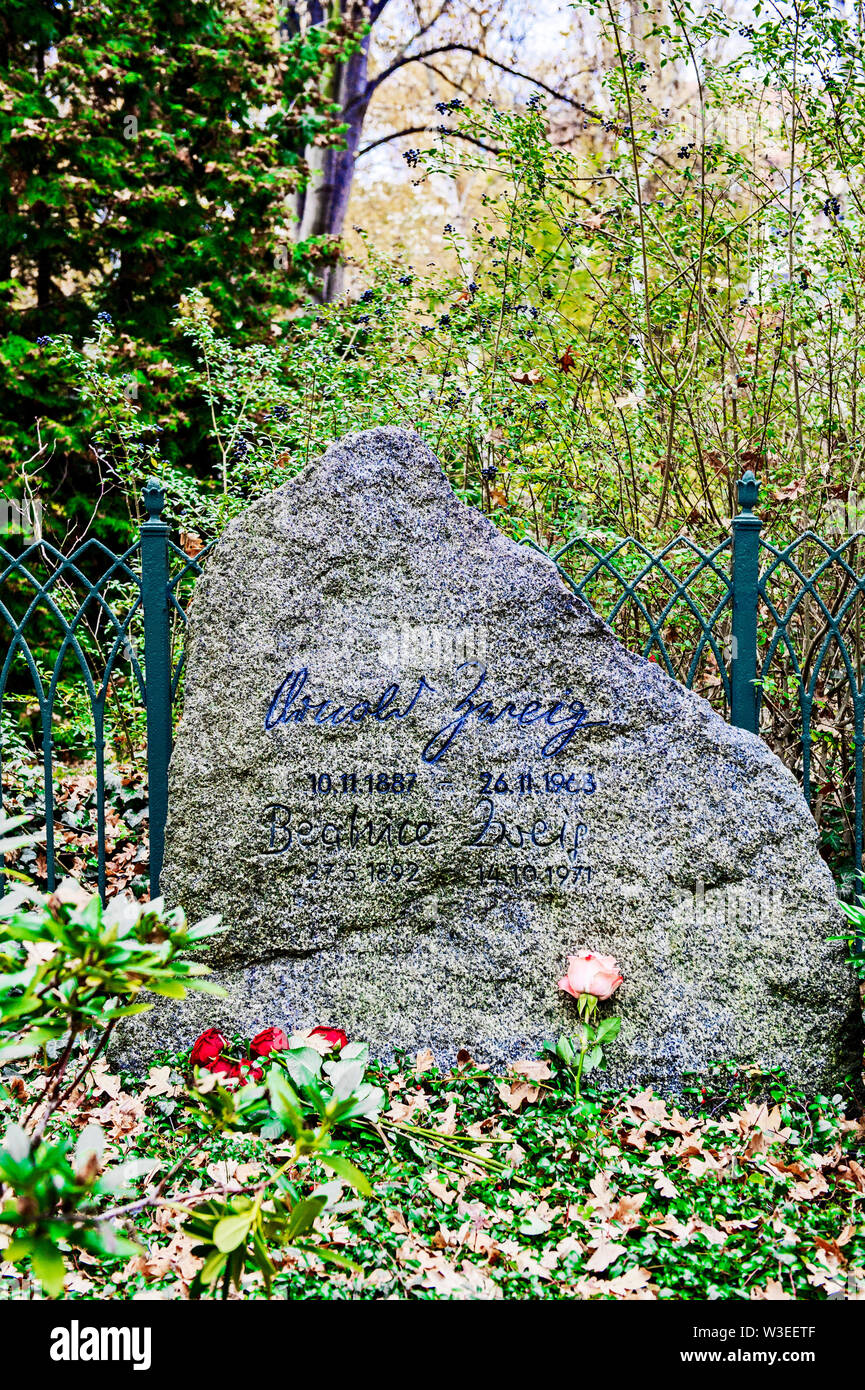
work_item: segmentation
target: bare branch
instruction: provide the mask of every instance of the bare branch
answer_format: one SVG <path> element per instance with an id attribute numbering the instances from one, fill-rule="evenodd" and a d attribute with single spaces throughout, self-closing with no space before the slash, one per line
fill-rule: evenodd
<path id="1" fill-rule="evenodd" d="M 388 134 L 372 141 L 358 152 L 356 158 L 358 159 L 372 150 L 395 139 L 409 135 L 433 132 L 437 131 L 467 141 L 492 154 L 502 154 L 501 150 L 489 145 L 477 138 L 459 131 L 438 126 L 427 125 L 405 128 Z"/>
<path id="2" fill-rule="evenodd" d="M 589 118 L 602 123 L 605 118 L 600 114 L 591 110 L 582 102 L 564 93 L 557 91 L 543 82 L 489 56 L 474 45 L 458 43 L 449 43 L 432 48 L 420 53 L 401 57 L 392 63 L 368 83 L 362 95 L 349 105 L 348 112 L 353 104 L 367 104 L 375 90 L 390 76 L 402 67 L 414 62 L 422 62 L 437 54 L 456 52 L 467 53 L 514 77 L 529 82 L 555 99 L 569 105 Z"/>

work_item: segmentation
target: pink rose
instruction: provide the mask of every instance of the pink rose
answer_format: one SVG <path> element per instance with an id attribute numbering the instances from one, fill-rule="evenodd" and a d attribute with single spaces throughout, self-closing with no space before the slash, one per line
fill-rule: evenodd
<path id="1" fill-rule="evenodd" d="M 582 995 L 591 995 L 600 1000 L 607 1000 L 623 982 L 616 960 L 611 956 L 598 955 L 592 952 L 587 952 L 578 956 L 569 957 L 567 975 L 558 981 L 559 988 L 576 998 Z"/>

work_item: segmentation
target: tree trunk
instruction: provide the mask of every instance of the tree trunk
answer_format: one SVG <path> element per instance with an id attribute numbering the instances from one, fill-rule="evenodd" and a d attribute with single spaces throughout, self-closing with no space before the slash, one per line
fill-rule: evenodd
<path id="1" fill-rule="evenodd" d="M 369 34 L 363 40 L 360 50 L 336 68 L 332 90 L 333 100 L 339 104 L 347 129 L 344 136 L 344 147 L 307 145 L 305 156 L 309 169 L 309 181 L 299 200 L 296 239 L 300 241 L 312 237 L 339 238 L 342 234 L 351 191 L 355 162 L 368 103 L 366 95 L 369 40 Z M 340 294 L 343 276 L 341 263 L 323 264 L 319 285 L 319 297 L 324 301 L 331 301 Z"/>

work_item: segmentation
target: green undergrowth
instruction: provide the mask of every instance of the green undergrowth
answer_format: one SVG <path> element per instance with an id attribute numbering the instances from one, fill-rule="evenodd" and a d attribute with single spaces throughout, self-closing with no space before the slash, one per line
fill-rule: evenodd
<path id="1" fill-rule="evenodd" d="M 428 1053 L 370 1067 L 368 1078 L 385 1089 L 388 1104 L 378 1124 L 355 1123 L 346 1132 L 344 1154 L 368 1176 L 374 1196 L 366 1199 L 311 1159 L 294 1175 L 306 1191 L 326 1187 L 330 1198 L 316 1228 L 323 1246 L 357 1267 L 345 1270 L 295 1250 L 286 1250 L 273 1281 L 271 1298 L 370 1299 L 839 1299 L 865 1295 L 865 1122 L 852 1096 L 839 1094 L 808 1100 L 775 1074 L 767 1076 L 729 1064 L 687 1087 L 677 1100 L 643 1092 L 609 1093 L 589 1090 L 575 1103 L 569 1075 L 554 1059 L 519 1063 L 500 1076 L 465 1056 L 454 1071 L 439 1072 Z M 80 1092 L 51 1121 L 57 1136 L 101 1124 L 112 1160 L 153 1159 L 144 1187 L 188 1155 L 165 1188 L 165 1202 L 130 1214 L 120 1226 L 142 1251 L 107 1263 L 76 1252 L 64 1295 L 68 1299 L 187 1298 L 200 1262 L 180 1211 L 201 1193 L 249 1192 L 285 1158 L 280 1143 L 216 1132 L 184 1104 L 185 1057 L 163 1054 L 144 1079 L 116 1074 L 97 1062 Z M 28 1297 L 28 1276 L 18 1267 L 0 1263 L 0 1297 Z M 10 1094 L 25 1108 L 39 1076 L 36 1067 L 13 1082 Z M 261 1275 L 250 1270 L 234 1297 L 265 1298 Z"/>

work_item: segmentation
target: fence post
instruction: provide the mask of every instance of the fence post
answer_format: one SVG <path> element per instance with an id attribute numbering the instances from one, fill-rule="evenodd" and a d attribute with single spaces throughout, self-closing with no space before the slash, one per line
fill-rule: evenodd
<path id="1" fill-rule="evenodd" d="M 759 487 L 753 471 L 747 470 L 738 483 L 737 491 L 740 513 L 732 519 L 732 634 L 730 672 L 731 702 L 731 723 L 752 732 L 758 732 L 757 665 L 757 619 L 759 571 L 759 536 L 762 523 L 752 510 L 758 499 Z"/>
<path id="2" fill-rule="evenodd" d="M 171 699 L 171 663 L 168 588 L 168 525 L 161 518 L 166 496 L 158 481 L 150 478 L 142 492 L 147 518 L 140 527 L 141 557 L 141 588 L 144 624 L 144 643 L 150 856 L 149 869 L 150 894 L 152 898 L 159 896 L 159 881 L 163 859 L 168 797 L 168 768 L 172 738 Z"/>

